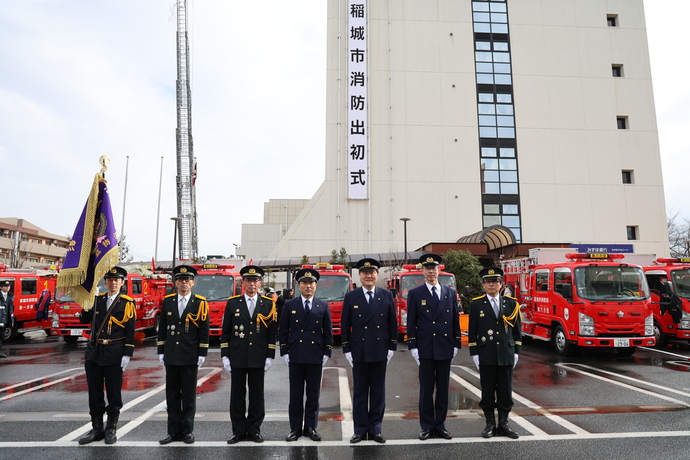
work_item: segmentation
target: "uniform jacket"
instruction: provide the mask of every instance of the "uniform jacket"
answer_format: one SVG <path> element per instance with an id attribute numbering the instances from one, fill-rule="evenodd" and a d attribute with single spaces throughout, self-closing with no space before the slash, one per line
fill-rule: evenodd
<path id="1" fill-rule="evenodd" d="M 7 296 L 6 302 L 0 292 L 0 327 L 10 327 L 12 319 L 11 318 L 14 309 L 13 300 L 13 296 L 8 291 Z"/>
<path id="2" fill-rule="evenodd" d="M 374 362 L 386 360 L 389 349 L 395 351 L 397 347 L 397 322 L 395 305 L 393 297 L 390 291 L 376 287 L 372 302 L 369 306 L 364 288 L 358 288 L 345 294 L 341 320 L 341 336 L 343 353 L 351 352 L 353 361 L 360 362 Z"/>
<path id="3" fill-rule="evenodd" d="M 181 317 L 178 310 L 178 294 L 170 294 L 164 298 L 160 315 L 158 335 L 158 354 L 164 354 L 164 361 L 166 365 L 197 365 L 198 356 L 207 356 L 209 345 L 209 308 L 208 303 L 204 297 L 192 294 Z"/>
<path id="4" fill-rule="evenodd" d="M 333 339 L 331 313 L 327 302 L 313 296 L 310 303 L 311 308 L 309 313 L 305 312 L 301 296 L 284 303 L 280 323 L 280 355 L 290 354 L 290 362 L 298 364 L 321 364 L 324 356 L 331 357 Z"/>
<path id="5" fill-rule="evenodd" d="M 521 343 L 521 318 L 517 301 L 513 297 L 500 296 L 500 307 L 499 318 L 496 317 L 488 297 L 484 295 L 472 300 L 470 305 L 469 328 L 469 346 L 471 355 L 480 355 L 480 365 L 487 365 L 514 366 L 514 354 L 519 354 Z M 504 320 L 503 317 L 509 318 L 514 315 L 512 319 Z"/>
<path id="6" fill-rule="evenodd" d="M 122 356 L 132 356 L 134 348 L 134 338 L 136 318 L 136 311 L 135 302 L 130 296 L 120 295 L 115 304 L 110 315 L 101 328 L 108 311 L 106 305 L 108 296 L 105 292 L 97 295 L 93 306 L 90 310 L 81 312 L 80 321 L 83 324 L 91 323 L 90 331 L 91 336 L 86 349 L 85 359 L 102 366 L 120 365 Z"/>
<path id="7" fill-rule="evenodd" d="M 409 291 L 407 304 L 408 308 L 408 349 L 418 348 L 420 358 L 440 360 L 449 360 L 453 358 L 454 348 L 461 348 L 461 339 L 456 291 L 449 287 L 438 284 L 441 288 L 438 307 L 434 308 L 433 299 L 425 283 Z"/>
<path id="8" fill-rule="evenodd" d="M 264 368 L 266 358 L 275 358 L 277 328 L 275 307 L 272 299 L 258 295 L 253 317 L 250 318 L 247 304 L 244 295 L 228 298 L 224 314 L 221 341 L 221 357 L 228 357 L 233 368 Z"/>

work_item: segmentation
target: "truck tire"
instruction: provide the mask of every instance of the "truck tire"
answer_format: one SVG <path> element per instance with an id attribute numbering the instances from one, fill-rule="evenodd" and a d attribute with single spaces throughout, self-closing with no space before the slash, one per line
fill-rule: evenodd
<path id="1" fill-rule="evenodd" d="M 5 327 L 3 330 L 3 335 L 2 340 L 3 342 L 7 342 L 11 340 L 15 337 L 17 329 L 16 325 L 16 321 L 12 327 Z"/>
<path id="2" fill-rule="evenodd" d="M 72 344 L 77 342 L 79 337 L 77 336 L 63 336 L 64 341 L 67 343 Z"/>
<path id="3" fill-rule="evenodd" d="M 557 325 L 555 329 L 552 340 L 554 347 L 559 355 L 564 356 L 572 356 L 576 350 L 576 346 L 568 342 L 567 337 L 561 325 Z"/>
<path id="4" fill-rule="evenodd" d="M 160 321 L 160 315 L 156 315 L 155 320 L 153 326 L 145 331 L 145 335 L 148 337 L 158 336 L 159 325 Z"/>
<path id="5" fill-rule="evenodd" d="M 620 356 L 627 357 L 632 356 L 635 352 L 637 348 L 638 347 L 615 347 L 616 351 Z"/>
<path id="6" fill-rule="evenodd" d="M 661 325 L 655 319 L 653 326 L 653 331 L 656 342 L 655 346 L 660 348 L 665 347 L 668 341 L 668 338 L 662 331 Z"/>

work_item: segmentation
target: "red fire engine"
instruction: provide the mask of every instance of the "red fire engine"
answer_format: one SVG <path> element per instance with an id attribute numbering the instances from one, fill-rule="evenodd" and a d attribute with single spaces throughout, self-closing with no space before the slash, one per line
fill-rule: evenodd
<path id="1" fill-rule="evenodd" d="M 395 302 L 398 327 L 398 341 L 405 341 L 407 332 L 407 298 L 409 290 L 415 288 L 424 284 L 425 280 L 422 270 L 421 264 L 411 264 L 407 265 L 403 265 L 402 270 L 392 273 L 391 278 L 387 282 L 387 287 L 393 294 Z M 438 282 L 451 288 L 457 290 L 455 276 L 451 273 L 443 272 L 444 265 L 439 265 L 439 271 Z"/>
<path id="2" fill-rule="evenodd" d="M 23 269 L 11 269 L 4 265 L 0 265 L 0 281 L 11 281 L 10 293 L 14 298 L 13 302 L 15 319 L 12 327 L 5 327 L 3 341 L 9 341 L 18 334 L 35 330 L 43 330 L 49 333 L 51 324 L 50 319 L 37 320 L 37 312 L 34 307 L 44 289 L 48 289 L 52 295 L 54 293 L 57 279 L 57 270 Z"/>
<path id="3" fill-rule="evenodd" d="M 193 293 L 205 297 L 209 304 L 210 336 L 220 336 L 222 333 L 222 322 L 226 304 L 229 297 L 242 294 L 242 278 L 238 272 L 233 271 L 235 265 L 207 264 L 191 264 L 198 271 L 195 280 L 195 284 L 192 290 Z"/>
<path id="4" fill-rule="evenodd" d="M 531 249 L 528 258 L 504 261 L 501 265 L 505 272 L 505 288 L 512 291 L 520 303 L 523 316 L 522 324 L 523 336 L 551 342 L 560 355 L 570 355 L 579 347 L 614 347 L 618 353 L 624 356 L 631 356 L 638 346 L 653 346 L 655 342 L 653 331 L 653 309 L 647 283 L 641 266 L 623 263 L 624 254 L 584 253 L 566 253 L 567 249 L 538 249 Z"/>
<path id="5" fill-rule="evenodd" d="M 333 265 L 326 263 L 318 263 L 314 265 L 303 265 L 302 268 L 312 268 L 318 270 L 320 277 L 317 286 L 316 297 L 320 299 L 328 302 L 332 321 L 333 335 L 340 336 L 342 309 L 345 294 L 352 289 L 352 283 L 350 274 L 346 272 L 343 265 Z M 295 297 L 299 296 L 299 290 L 295 288 Z"/>
<path id="6" fill-rule="evenodd" d="M 686 342 L 690 341 L 690 258 L 659 258 L 651 265 L 643 267 L 651 290 L 651 297 L 654 304 L 654 333 L 656 340 L 656 345 L 661 347 L 667 344 L 669 340 L 682 340 Z M 666 276 L 682 306 L 682 315 L 679 323 L 675 323 L 670 313 L 662 315 L 660 309 L 660 276 Z"/>
<path id="7" fill-rule="evenodd" d="M 129 271 L 126 281 L 121 290 L 122 294 L 132 297 L 136 303 L 136 313 L 137 317 L 136 326 L 136 331 L 144 331 L 151 335 L 157 332 L 159 317 L 162 301 L 166 294 L 172 287 L 169 277 L 163 274 L 145 275 Z M 83 308 L 64 293 L 57 291 L 55 295 L 55 303 L 51 334 L 63 336 L 66 343 L 75 343 L 80 336 L 89 336 L 89 325 L 80 323 L 80 317 Z M 98 292 L 107 292 L 103 278 L 98 282 Z"/>

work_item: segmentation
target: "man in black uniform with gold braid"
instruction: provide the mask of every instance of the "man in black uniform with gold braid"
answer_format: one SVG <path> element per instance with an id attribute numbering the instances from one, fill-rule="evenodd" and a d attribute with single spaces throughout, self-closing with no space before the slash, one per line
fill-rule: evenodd
<path id="1" fill-rule="evenodd" d="M 513 370 L 517 363 L 521 345 L 521 319 L 520 306 L 515 298 L 500 295 L 503 272 L 499 267 L 487 267 L 480 271 L 483 287 L 486 294 L 473 299 L 470 305 L 469 322 L 469 341 L 470 353 L 479 372 L 482 396 L 479 406 L 483 409 L 487 425 L 481 435 L 486 439 L 496 435 L 503 435 L 515 439 L 520 435 L 509 426 L 508 415 L 513 406 L 512 393 L 512 378 Z M 494 408 L 498 409 L 499 421 L 496 426 Z"/>
<path id="2" fill-rule="evenodd" d="M 273 299 L 259 295 L 264 271 L 260 266 L 248 265 L 240 270 L 245 294 L 229 298 L 225 308 L 220 348 L 224 367 L 231 376 L 231 389 L 230 412 L 233 434 L 227 442 L 233 444 L 246 439 L 259 443 L 264 440 L 260 433 L 260 428 L 265 416 L 264 389 L 264 375 L 270 368 L 276 351 L 277 315 Z M 246 390 L 249 386 L 249 405 L 247 411 L 246 398 Z"/>
<path id="3" fill-rule="evenodd" d="M 194 442 L 193 430 L 196 405 L 196 394 L 197 372 L 207 356 L 209 345 L 209 304 L 203 296 L 191 294 L 197 272 L 196 268 L 186 265 L 174 267 L 173 272 L 176 292 L 165 297 L 160 315 L 158 338 L 158 358 L 166 370 L 166 397 L 168 417 L 168 435 L 158 442 L 163 445 L 176 441 L 182 441 L 188 445 Z"/>
<path id="4" fill-rule="evenodd" d="M 113 444 L 117 441 L 116 433 L 118 418 L 123 405 L 121 392 L 123 379 L 123 373 L 133 353 L 136 316 L 135 301 L 130 297 L 120 293 L 127 276 L 127 271 L 120 267 L 115 267 L 104 275 L 107 292 L 97 294 L 93 308 L 81 312 L 80 323 L 90 323 L 90 339 L 86 348 L 85 363 L 89 400 L 89 410 L 93 429 L 78 441 L 81 445 L 104 439 L 106 444 Z M 103 416 L 106 412 L 108 416 L 105 432 L 103 426 Z M 108 404 L 106 407 L 103 389 L 105 383 Z"/>

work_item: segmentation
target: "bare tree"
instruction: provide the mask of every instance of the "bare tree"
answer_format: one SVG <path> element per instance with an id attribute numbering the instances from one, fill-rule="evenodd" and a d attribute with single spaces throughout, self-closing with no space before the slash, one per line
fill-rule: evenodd
<path id="1" fill-rule="evenodd" d="M 668 228 L 669 248 L 671 257 L 690 257 L 690 218 L 679 218 L 679 212 L 671 210 L 667 223 Z"/>

